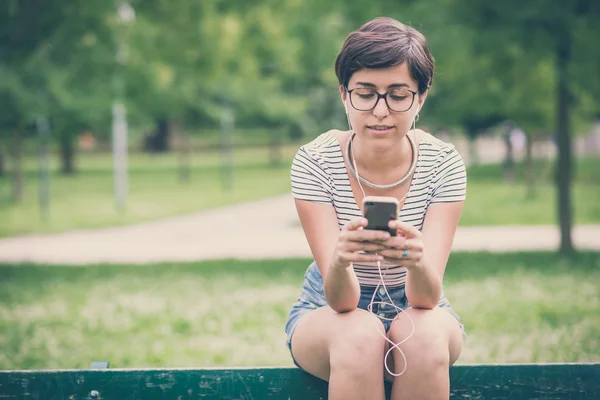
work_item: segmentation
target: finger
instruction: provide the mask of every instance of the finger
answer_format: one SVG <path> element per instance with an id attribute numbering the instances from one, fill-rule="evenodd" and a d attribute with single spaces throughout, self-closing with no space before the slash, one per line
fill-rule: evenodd
<path id="1" fill-rule="evenodd" d="M 346 230 L 351 231 L 355 231 L 366 226 L 368 222 L 366 218 L 361 217 L 350 220 L 345 226 Z"/>
<path id="2" fill-rule="evenodd" d="M 412 250 L 418 252 L 423 252 L 424 248 L 424 243 L 422 239 L 418 238 L 414 239 L 408 239 L 406 240 L 404 245 L 402 248 L 406 250 Z"/>
<path id="3" fill-rule="evenodd" d="M 384 245 L 389 249 L 394 250 L 411 250 L 423 252 L 424 248 L 423 242 L 420 238 L 409 239 L 397 236 L 396 237 L 392 237 L 388 240 L 382 243 Z"/>
<path id="4" fill-rule="evenodd" d="M 361 230 L 348 235 L 353 241 L 370 242 L 374 242 L 379 243 L 384 242 L 390 239 L 391 237 L 390 233 L 386 231 L 380 230 Z"/>
<path id="5" fill-rule="evenodd" d="M 386 247 L 380 244 L 369 242 L 347 242 L 343 247 L 343 251 L 354 252 L 362 251 L 371 252 L 379 252 L 387 249 Z"/>
<path id="6" fill-rule="evenodd" d="M 403 262 L 417 259 L 419 252 L 408 250 L 400 250 L 386 249 L 378 252 L 378 254 L 390 259 L 393 259 L 398 262 Z"/>
<path id="7" fill-rule="evenodd" d="M 355 263 L 364 262 L 362 263 L 372 262 L 383 261 L 384 257 L 378 254 L 359 253 L 349 252 L 345 252 L 340 254 L 340 258 L 347 262 L 351 262 Z"/>
<path id="8" fill-rule="evenodd" d="M 389 249 L 406 249 L 409 238 L 408 240 L 406 237 L 398 236 L 394 236 L 382 243 L 384 245 Z"/>
<path id="9" fill-rule="evenodd" d="M 391 229 L 395 229 L 404 233 L 407 237 L 412 238 L 421 236 L 421 232 L 415 227 L 412 225 L 399 220 L 391 220 L 388 225 Z"/>

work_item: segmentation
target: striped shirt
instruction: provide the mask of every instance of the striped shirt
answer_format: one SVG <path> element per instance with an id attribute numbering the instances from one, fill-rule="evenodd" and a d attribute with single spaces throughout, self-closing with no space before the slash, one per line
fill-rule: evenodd
<path id="1" fill-rule="evenodd" d="M 294 158 L 291 169 L 292 195 L 297 199 L 321 203 L 330 204 L 334 207 L 337 216 L 338 226 L 340 230 L 352 219 L 363 215 L 354 198 L 340 145 L 336 137 L 328 132 L 322 134 L 312 141 L 300 147 Z M 411 224 L 421 231 L 427 209 L 430 204 L 464 201 L 466 194 L 466 170 L 463 160 L 453 145 L 442 141 L 423 131 L 418 131 L 418 155 L 417 164 L 405 202 L 400 211 L 398 219 Z M 361 285 L 375 286 L 381 281 L 377 264 L 378 263 L 354 263 L 354 270 Z M 391 287 L 404 285 L 406 278 L 406 268 L 382 261 L 381 270 L 385 285 Z"/>

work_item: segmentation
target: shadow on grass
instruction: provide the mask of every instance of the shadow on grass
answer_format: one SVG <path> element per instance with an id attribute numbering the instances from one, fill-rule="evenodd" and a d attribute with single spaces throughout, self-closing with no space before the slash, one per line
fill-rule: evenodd
<path id="1" fill-rule="evenodd" d="M 600 252 L 585 251 L 568 256 L 562 256 L 554 252 L 531 252 L 497 253 L 480 252 L 474 253 L 456 253 L 451 255 L 446 272 L 445 281 L 459 281 L 464 279 L 481 280 L 496 277 L 501 277 L 523 271 L 547 274 L 586 274 L 593 271 L 600 272 Z"/>
<path id="2" fill-rule="evenodd" d="M 15 283 L 44 286 L 60 283 L 87 285 L 97 281 L 122 279 L 127 280 L 147 280 L 155 281 L 201 277 L 208 280 L 232 276 L 239 282 L 263 282 L 267 286 L 271 282 L 300 284 L 306 269 L 312 260 L 303 258 L 299 259 L 264 260 L 217 260 L 189 263 L 168 263 L 137 265 L 99 265 L 77 266 L 22 264 L 0 264 L 0 287 Z M 511 253 L 465 252 L 452 254 L 446 269 L 445 282 L 456 282 L 467 279 L 472 280 L 480 280 L 509 275 L 518 272 L 533 272 L 545 274 L 571 274 L 584 275 L 600 271 L 600 252 L 581 252 L 569 257 L 564 257 L 552 252 L 523 252 Z"/>

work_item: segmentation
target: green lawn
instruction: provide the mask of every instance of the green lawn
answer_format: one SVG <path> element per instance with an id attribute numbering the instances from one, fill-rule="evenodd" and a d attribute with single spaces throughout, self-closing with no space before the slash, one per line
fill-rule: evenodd
<path id="1" fill-rule="evenodd" d="M 79 173 L 71 177 L 60 176 L 54 159 L 51 186 L 52 194 L 50 219 L 42 219 L 38 208 L 37 177 L 35 158 L 28 159 L 24 202 L 17 206 L 10 201 L 10 183 L 8 177 L 0 178 L 0 237 L 41 232 L 56 232 L 128 224 L 188 213 L 229 204 L 253 200 L 290 192 L 289 165 L 298 145 L 287 145 L 283 148 L 280 167 L 269 166 L 269 149 L 261 147 L 237 149 L 234 154 L 233 185 L 230 191 L 224 190 L 220 166 L 221 158 L 217 152 L 193 154 L 191 178 L 188 183 L 181 183 L 178 178 L 178 154 L 154 155 L 136 154 L 130 155 L 130 191 L 127 209 L 121 213 L 116 210 L 113 197 L 113 182 L 111 158 L 108 154 L 83 154 L 78 159 Z M 469 167 L 468 172 L 468 194 L 461 222 L 465 225 L 556 224 L 556 191 L 551 180 L 551 165 L 547 163 L 538 164 L 537 195 L 529 199 L 520 168 L 517 182 L 513 184 L 502 183 L 499 165 Z M 573 186 L 574 220 L 575 224 L 589 224 L 600 223 L 600 160 L 578 160 Z"/>
<path id="2" fill-rule="evenodd" d="M 285 344 L 284 325 L 289 308 L 297 296 L 308 260 L 293 259 L 264 261 L 216 261 L 188 264 L 167 264 L 140 266 L 53 267 L 24 265 L 16 266 L 0 266 L 0 369 L 88 368 L 91 360 L 109 360 L 112 367 L 292 366 Z M 446 294 L 465 325 L 468 335 L 460 363 L 559 362 L 600 362 L 600 253 L 583 253 L 575 258 L 561 259 L 551 253 L 517 253 L 513 254 L 457 253 L 451 256 L 445 282 Z"/>
<path id="3" fill-rule="evenodd" d="M 110 155 L 85 154 L 78 162 L 80 170 L 75 176 L 63 176 L 56 172 L 58 167 L 54 165 L 51 180 L 51 207 L 49 220 L 43 220 L 39 211 L 37 187 L 38 183 L 34 160 L 28 160 L 24 203 L 19 205 L 12 204 L 8 177 L 0 179 L 0 237 L 39 232 L 54 232 L 128 224 L 199 211 L 204 209 L 264 198 L 289 192 L 289 162 L 297 148 L 288 146 L 281 151 L 286 161 L 279 167 L 269 166 L 268 149 L 262 148 L 241 149 L 235 152 L 230 191 L 223 184 L 225 175 L 220 167 L 221 157 L 216 153 L 202 153 L 194 155 L 191 166 L 191 175 L 188 183 L 183 183 L 179 180 L 178 161 L 176 154 L 160 155 L 134 154 L 130 156 L 129 189 L 128 203 L 125 212 L 117 212 L 113 195 L 113 179 Z"/>
<path id="4" fill-rule="evenodd" d="M 557 189 L 554 184 L 553 170 L 554 166 L 550 161 L 539 161 L 535 166 L 536 175 L 535 196 L 530 198 L 524 179 L 524 169 L 522 165 L 517 165 L 517 178 L 514 184 L 502 183 L 502 176 L 501 165 L 484 165 L 469 167 L 468 172 L 468 180 L 467 197 L 461 219 L 461 224 L 466 226 L 471 225 L 545 225 L 558 223 Z M 574 224 L 600 224 L 600 159 L 587 159 L 576 160 L 573 173 L 572 195 Z"/>

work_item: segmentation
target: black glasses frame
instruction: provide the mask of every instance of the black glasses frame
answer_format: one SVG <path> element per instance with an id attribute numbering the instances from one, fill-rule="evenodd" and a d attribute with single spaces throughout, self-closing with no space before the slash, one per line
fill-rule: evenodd
<path id="1" fill-rule="evenodd" d="M 389 91 L 382 94 L 374 90 L 372 91 L 378 96 L 375 103 L 373 107 L 369 109 L 360 109 L 354 106 L 352 99 L 352 92 L 357 88 L 350 90 L 346 87 L 346 91 L 350 98 L 350 102 L 353 108 L 358 111 L 370 111 L 377 107 L 379 100 L 383 98 L 389 110 L 393 112 L 405 112 L 411 109 L 414 103 L 415 95 L 419 92 L 408 89 L 405 89 L 413 94 L 410 106 L 406 109 L 402 111 L 398 111 L 391 108 L 388 102 L 387 97 L 390 92 Z"/>

